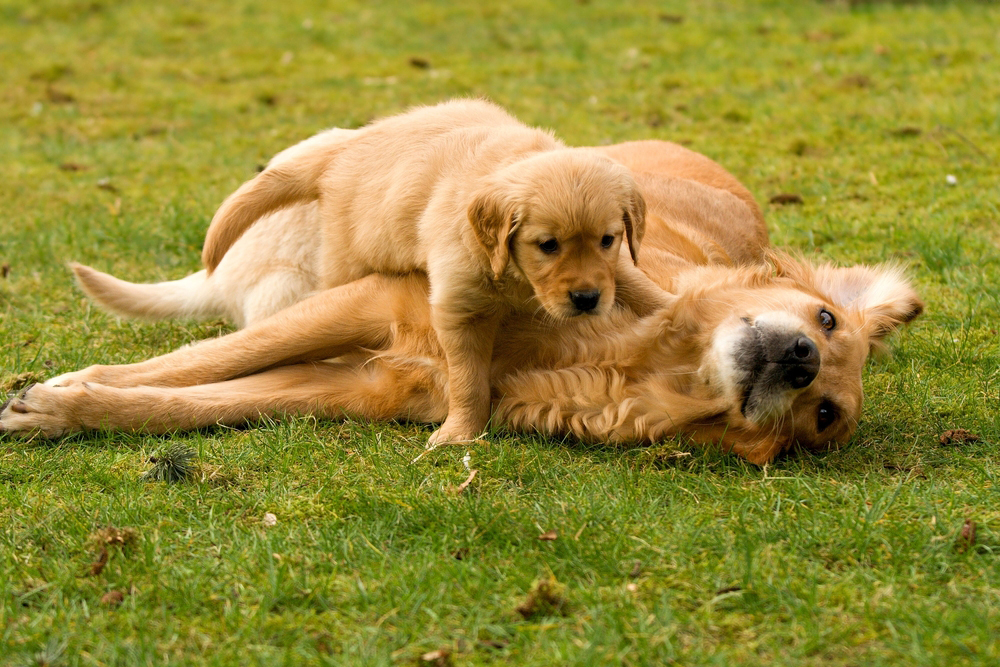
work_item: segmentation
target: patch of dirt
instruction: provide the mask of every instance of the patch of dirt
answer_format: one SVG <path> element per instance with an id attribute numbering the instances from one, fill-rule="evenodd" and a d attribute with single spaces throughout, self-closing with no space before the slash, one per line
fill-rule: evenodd
<path id="1" fill-rule="evenodd" d="M 546 616 L 566 616 L 568 603 L 565 597 L 565 587 L 553 578 L 536 581 L 523 602 L 514 609 L 526 620 Z"/>
<path id="2" fill-rule="evenodd" d="M 112 590 L 102 596 L 101 601 L 102 605 L 113 608 L 117 607 L 124 601 L 125 595 L 123 592 L 116 590 Z"/>
<path id="3" fill-rule="evenodd" d="M 41 382 L 43 378 L 37 373 L 30 371 L 7 377 L 0 384 L 0 392 L 4 393 L 18 391 L 33 384 Z"/>
<path id="4" fill-rule="evenodd" d="M 939 438 L 940 445 L 951 445 L 956 446 L 980 441 L 979 436 L 965 429 L 950 429 L 943 432 Z"/>

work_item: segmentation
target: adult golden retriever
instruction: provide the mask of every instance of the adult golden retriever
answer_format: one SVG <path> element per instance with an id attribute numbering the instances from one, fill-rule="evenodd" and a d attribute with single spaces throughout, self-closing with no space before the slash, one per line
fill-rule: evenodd
<path id="1" fill-rule="evenodd" d="M 644 229 L 645 203 L 629 170 L 597 151 L 566 147 L 549 133 L 525 126 L 496 105 L 482 100 L 455 100 L 389 117 L 347 135 L 342 129 L 321 133 L 279 154 L 262 173 L 238 189 L 218 210 L 208 230 L 203 251 L 205 268 L 211 273 L 235 241 L 262 216 L 294 203 L 319 201 L 319 287 L 326 288 L 345 284 L 373 273 L 394 274 L 424 270 L 430 281 L 431 321 L 439 337 L 448 367 L 449 409 L 443 425 L 429 437 L 431 443 L 472 440 L 485 428 L 490 412 L 489 366 L 498 325 L 509 313 L 543 310 L 556 319 L 608 313 L 617 298 L 642 315 L 667 302 L 667 296 L 634 267 Z M 625 238 L 632 260 L 618 254 Z"/>
<path id="2" fill-rule="evenodd" d="M 862 367 L 867 357 L 894 329 L 921 314 L 921 301 L 897 268 L 815 266 L 769 249 L 762 215 L 747 190 L 710 159 L 669 142 L 645 141 L 594 149 L 629 168 L 647 200 L 647 230 L 640 268 L 673 297 L 669 305 L 643 317 L 620 305 L 604 318 L 575 318 L 561 322 L 519 312 L 504 319 L 495 343 L 490 380 L 495 421 L 510 428 L 605 442 L 653 441 L 679 434 L 731 451 L 761 465 L 795 444 L 812 449 L 848 440 L 856 428 L 862 405 Z M 280 244 L 286 226 L 316 219 L 315 203 L 292 207 L 263 218 L 229 251 L 240 255 L 228 271 L 225 257 L 214 273 L 157 285 L 131 285 L 84 267 L 77 267 L 84 288 L 106 305 L 116 295 L 116 309 L 151 316 L 233 313 L 245 304 L 262 316 L 260 293 L 271 281 L 282 294 L 272 305 L 296 302 L 236 332 L 133 365 L 90 367 L 31 387 L 12 398 L 0 415 L 2 431 L 56 436 L 85 429 L 132 429 L 156 432 L 242 422 L 264 415 L 301 414 L 438 421 L 448 413 L 446 360 L 431 323 L 428 282 L 421 272 L 398 276 L 373 274 L 342 286 L 303 296 L 319 283 L 306 248 Z M 257 280 L 242 293 L 234 285 L 248 276 Z"/>

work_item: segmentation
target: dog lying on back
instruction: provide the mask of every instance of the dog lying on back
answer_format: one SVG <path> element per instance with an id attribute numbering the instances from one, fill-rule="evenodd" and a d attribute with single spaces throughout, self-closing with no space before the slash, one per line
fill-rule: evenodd
<path id="1" fill-rule="evenodd" d="M 620 305 L 603 318 L 574 318 L 560 323 L 515 312 L 505 319 L 495 342 L 491 374 L 494 420 L 511 428 L 604 442 L 654 441 L 679 434 L 732 451 L 758 464 L 797 444 L 812 449 L 847 441 L 856 429 L 862 406 L 862 369 L 866 358 L 890 333 L 922 312 L 919 299 L 897 268 L 814 266 L 769 249 L 763 218 L 748 192 L 714 161 L 667 142 L 645 141 L 594 149 L 630 168 L 649 205 L 642 269 L 672 296 L 670 304 L 644 317 Z M 312 293 L 307 244 L 284 244 L 286 227 L 312 220 L 315 204 L 299 204 L 262 219 L 230 250 L 258 267 L 251 273 L 244 263 L 221 264 L 211 276 L 152 285 L 131 285 L 84 267 L 76 269 L 82 285 L 103 304 L 116 303 L 116 310 L 151 315 L 151 303 L 163 306 L 156 316 L 219 315 L 249 307 L 259 316 L 267 283 L 297 302 L 234 333 L 137 364 L 93 367 L 57 377 L 18 394 L 0 413 L 0 431 L 56 436 L 85 429 L 168 430 L 245 422 L 263 415 L 304 414 L 338 417 L 346 413 L 373 418 L 437 422 L 447 414 L 447 367 L 431 322 L 428 281 L 419 274 L 401 276 L 371 275 L 343 286 Z M 303 292 L 293 297 L 291 259 L 305 259 L 299 276 Z M 234 287 L 246 275 L 259 281 L 246 293 Z"/>
<path id="2" fill-rule="evenodd" d="M 489 418 L 489 365 L 499 322 L 509 313 L 543 310 L 556 319 L 609 312 L 617 298 L 641 313 L 666 303 L 666 296 L 634 267 L 644 227 L 645 203 L 628 169 L 593 150 L 567 148 L 548 133 L 522 125 L 499 107 L 485 101 L 461 100 L 416 109 L 375 123 L 345 137 L 343 129 L 320 134 L 283 152 L 258 176 L 241 187 L 221 205 L 208 230 L 203 252 L 203 264 L 212 273 L 237 238 L 261 216 L 294 203 L 318 201 L 320 221 L 320 287 L 343 285 L 373 273 L 398 274 L 421 269 L 430 277 L 432 322 L 444 350 L 449 372 L 449 412 L 444 424 L 431 436 L 430 443 L 472 440 L 483 430 Z M 623 238 L 628 246 L 632 260 L 618 257 Z"/>

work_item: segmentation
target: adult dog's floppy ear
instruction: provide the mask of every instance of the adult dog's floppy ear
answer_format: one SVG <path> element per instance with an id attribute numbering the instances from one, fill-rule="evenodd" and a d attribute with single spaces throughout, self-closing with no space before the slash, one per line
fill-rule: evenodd
<path id="1" fill-rule="evenodd" d="M 634 264 L 637 264 L 640 245 L 645 232 L 646 203 L 636 183 L 629 177 L 629 187 L 624 207 L 623 220 L 625 227 L 625 234 L 631 256 Z"/>
<path id="2" fill-rule="evenodd" d="M 792 443 L 776 433 L 762 435 L 754 439 L 745 439 L 738 436 L 731 439 L 723 438 L 723 448 L 727 451 L 737 454 L 751 463 L 762 466 L 771 462 Z"/>
<path id="3" fill-rule="evenodd" d="M 899 267 L 887 266 L 862 266 L 842 267 L 822 266 L 815 269 L 816 286 L 831 298 L 835 304 L 860 315 L 863 330 L 869 337 L 873 348 L 878 346 L 884 338 L 901 326 L 913 320 L 923 312 L 924 305 L 907 280 Z"/>
<path id="4" fill-rule="evenodd" d="M 505 270 L 510 258 L 510 241 L 519 226 L 517 207 L 508 191 L 495 185 L 484 187 L 475 195 L 468 209 L 467 216 L 479 243 L 487 254 L 495 279 L 499 278 Z"/>

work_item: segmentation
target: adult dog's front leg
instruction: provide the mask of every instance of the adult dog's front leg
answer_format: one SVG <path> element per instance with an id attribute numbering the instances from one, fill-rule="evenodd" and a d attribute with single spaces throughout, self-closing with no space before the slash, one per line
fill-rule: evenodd
<path id="1" fill-rule="evenodd" d="M 114 387 L 157 386 L 195 386 L 243 376 L 265 369 L 297 362 L 335 357 L 358 348 L 378 349 L 387 345 L 392 339 L 393 324 L 402 310 L 412 304 L 426 304 L 426 279 L 418 276 L 396 278 L 373 275 L 352 283 L 321 292 L 247 328 L 219 338 L 207 340 L 140 363 L 116 366 L 96 366 L 59 376 L 45 383 L 50 386 L 64 387 L 83 382 L 92 382 Z"/>
<path id="2" fill-rule="evenodd" d="M 446 356 L 448 371 L 448 413 L 445 422 L 430 436 L 429 445 L 472 441 L 481 434 L 489 421 L 490 409 L 490 369 L 495 339 L 501 318 L 499 314 L 460 314 L 441 309 L 435 309 L 434 321 L 439 340 Z"/>
<path id="3" fill-rule="evenodd" d="M 0 412 L 0 432 L 25 435 L 36 434 L 51 438 L 88 430 L 136 431 L 158 433 L 219 425 L 238 425 L 267 416 L 278 416 L 287 414 L 335 417 L 351 414 L 377 419 L 406 418 L 416 421 L 438 421 L 444 416 L 445 402 L 434 374 L 422 371 L 410 372 L 390 367 L 377 360 L 354 359 L 353 363 L 325 362 L 289 365 L 229 381 L 190 387 L 148 387 L 117 388 L 93 383 L 81 383 L 65 387 L 34 385 L 16 395 Z"/>

